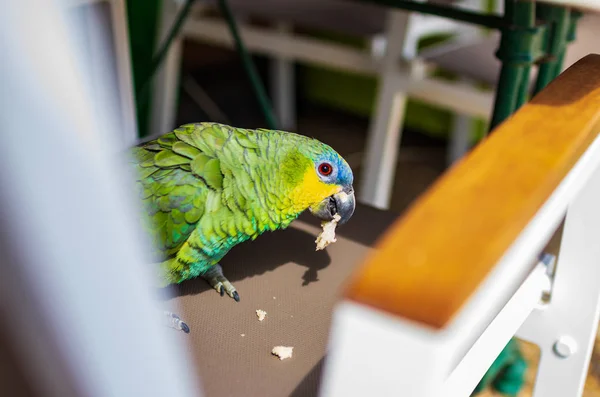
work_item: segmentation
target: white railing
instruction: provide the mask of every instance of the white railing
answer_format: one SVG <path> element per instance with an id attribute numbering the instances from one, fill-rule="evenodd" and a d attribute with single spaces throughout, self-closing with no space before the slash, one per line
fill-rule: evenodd
<path id="1" fill-rule="evenodd" d="M 600 305 L 600 207 L 600 78 L 593 76 L 600 71 L 600 56 L 589 56 L 578 62 L 542 93 L 509 120 L 420 200 L 381 244 L 380 249 L 386 253 L 373 257 L 351 283 L 347 297 L 335 310 L 321 393 L 323 397 L 378 395 L 443 396 L 468 397 L 509 340 L 515 335 L 540 346 L 541 356 L 533 397 L 581 397 L 597 329 Z M 453 291 L 461 295 L 463 287 L 453 279 L 457 271 L 462 277 L 469 278 L 468 266 L 476 267 L 491 257 L 484 252 L 475 259 L 463 252 L 451 252 L 451 246 L 464 239 L 476 250 L 487 243 L 492 251 L 504 246 L 485 275 L 459 306 L 443 301 L 454 301 Z M 537 259 L 563 219 L 565 223 L 556 267 Z M 448 224 L 444 209 L 436 211 L 436 204 L 442 205 L 444 193 L 448 204 L 476 221 L 465 221 L 464 236 L 451 233 L 460 229 Z M 390 278 L 399 280 L 398 289 L 402 288 L 402 277 L 422 283 L 424 291 L 411 293 L 392 290 L 393 282 L 378 283 L 373 277 L 390 272 Z M 452 188 L 481 194 L 482 205 L 469 208 L 450 202 L 461 199 L 461 193 L 452 193 Z M 493 172 L 486 181 L 485 158 L 494 158 L 500 168 L 515 173 L 504 180 Z M 419 221 L 428 223 L 420 229 L 424 242 L 409 247 L 403 231 L 415 231 Z M 457 264 L 451 258 L 444 264 L 443 253 L 430 251 L 433 247 L 450 249 L 448 255 L 462 255 L 466 262 Z M 506 210 L 513 216 L 501 221 L 489 212 Z M 525 219 L 524 226 L 513 234 L 513 218 L 516 225 Z M 531 193 L 521 201 L 515 199 L 524 191 Z M 427 290 L 427 273 L 435 286 Z M 493 231 L 485 230 L 488 218 Z M 557 127 L 545 128 L 555 120 Z M 549 300 L 541 299 L 549 293 Z"/>

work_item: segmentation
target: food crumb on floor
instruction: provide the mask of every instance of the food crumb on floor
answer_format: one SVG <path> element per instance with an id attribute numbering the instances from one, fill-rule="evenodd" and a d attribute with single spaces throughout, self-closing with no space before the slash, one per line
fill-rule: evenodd
<path id="1" fill-rule="evenodd" d="M 293 347 L 279 346 L 277 346 L 273 348 L 271 353 L 274 355 L 278 356 L 280 360 L 283 360 L 287 358 L 291 358 L 292 356 L 293 351 Z"/>
<path id="2" fill-rule="evenodd" d="M 255 311 L 258 317 L 259 321 L 263 321 L 264 320 L 267 313 L 263 310 L 259 309 Z"/>

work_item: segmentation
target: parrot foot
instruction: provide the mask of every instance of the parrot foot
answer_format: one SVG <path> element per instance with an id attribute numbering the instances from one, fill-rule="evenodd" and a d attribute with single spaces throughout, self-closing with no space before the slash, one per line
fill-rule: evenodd
<path id="1" fill-rule="evenodd" d="M 202 277 L 222 296 L 226 293 L 237 302 L 239 302 L 240 298 L 238 293 L 235 288 L 223 274 L 222 267 L 218 264 L 214 264 L 216 265 L 211 266 Z"/>
<path id="2" fill-rule="evenodd" d="M 188 325 L 184 322 L 181 320 L 179 316 L 173 313 L 168 311 L 164 311 L 164 315 L 166 316 L 166 325 L 177 330 L 180 330 L 186 333 L 190 333 L 190 329 Z"/>

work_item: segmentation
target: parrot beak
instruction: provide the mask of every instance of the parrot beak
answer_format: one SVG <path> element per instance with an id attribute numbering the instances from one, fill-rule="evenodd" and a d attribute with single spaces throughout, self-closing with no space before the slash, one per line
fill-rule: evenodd
<path id="1" fill-rule="evenodd" d="M 355 197 L 353 187 L 350 186 L 345 188 L 341 191 L 326 198 L 315 206 L 310 208 L 311 213 L 318 218 L 324 221 L 331 221 L 337 213 L 341 218 L 338 224 L 345 224 L 352 216 L 355 209 Z"/>

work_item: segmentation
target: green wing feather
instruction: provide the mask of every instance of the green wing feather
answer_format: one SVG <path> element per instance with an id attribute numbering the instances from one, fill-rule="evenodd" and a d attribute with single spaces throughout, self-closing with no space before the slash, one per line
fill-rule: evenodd
<path id="1" fill-rule="evenodd" d="M 218 155 L 225 141 L 225 136 L 219 131 L 209 125 L 199 131 L 198 125 L 190 124 L 181 127 L 157 139 L 132 148 L 133 160 L 137 173 L 137 183 L 139 194 L 145 206 L 146 220 L 144 224 L 152 239 L 156 254 L 168 257 L 173 256 L 189 238 L 205 211 L 206 199 L 211 190 L 217 193 L 222 190 L 223 176 Z"/>
<path id="2" fill-rule="evenodd" d="M 251 175 L 246 172 L 239 172 L 239 157 L 243 155 L 250 165 L 259 157 L 255 133 L 249 130 L 237 129 L 214 123 L 185 124 L 155 140 L 132 148 L 132 160 L 136 170 L 139 195 L 145 206 L 146 221 L 144 225 L 149 233 L 157 255 L 169 257 L 174 255 L 190 237 L 203 215 L 210 212 L 212 219 L 206 219 L 202 230 L 203 246 L 218 239 L 222 240 L 242 234 L 252 235 L 256 233 L 256 225 L 246 219 L 255 215 L 247 213 L 252 201 L 257 200 Z M 225 145 L 229 141 L 235 141 L 229 145 Z M 225 211 L 228 215 L 222 219 Z"/>

